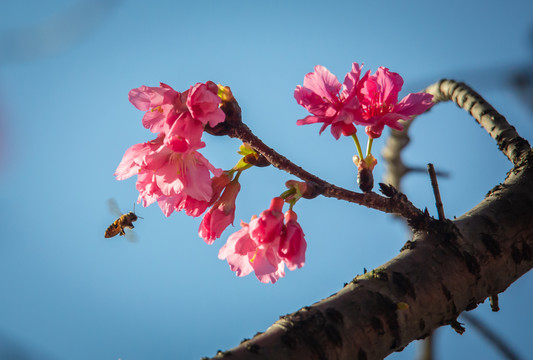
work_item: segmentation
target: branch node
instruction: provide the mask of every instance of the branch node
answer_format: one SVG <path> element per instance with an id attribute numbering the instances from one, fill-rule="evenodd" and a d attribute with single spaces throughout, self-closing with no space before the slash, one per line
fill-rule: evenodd
<path id="1" fill-rule="evenodd" d="M 457 321 L 457 319 L 455 320 L 453 320 L 450 325 L 453 329 L 454 330 L 460 335 L 464 334 L 464 333 L 466 330 L 463 325 L 463 324 Z"/>
<path id="2" fill-rule="evenodd" d="M 247 350 L 252 353 L 258 353 L 259 351 L 259 346 L 256 344 L 247 344 L 246 347 Z"/>
<path id="3" fill-rule="evenodd" d="M 395 196 L 398 192 L 398 190 L 393 186 L 389 184 L 381 183 L 379 183 L 379 189 L 381 193 L 385 196 L 390 198 Z"/>

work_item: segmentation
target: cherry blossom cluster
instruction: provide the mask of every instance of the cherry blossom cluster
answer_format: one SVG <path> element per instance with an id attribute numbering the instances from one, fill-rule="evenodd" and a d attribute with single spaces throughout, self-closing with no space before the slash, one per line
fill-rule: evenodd
<path id="1" fill-rule="evenodd" d="M 142 202 L 145 207 L 156 202 L 167 217 L 175 211 L 184 211 L 187 215 L 196 217 L 204 215 L 199 228 L 199 236 L 208 244 L 212 244 L 235 219 L 235 202 L 241 187 L 239 179 L 243 171 L 252 167 L 269 165 L 268 160 L 244 143 L 238 153 L 243 156 L 232 169 L 225 171 L 215 167 L 198 151 L 206 146 L 201 137 L 206 130 L 213 134 L 215 127 L 235 128 L 235 108 L 240 122 L 240 109 L 229 88 L 210 82 L 197 84 L 180 93 L 162 82 L 159 87 L 142 86 L 129 92 L 129 101 L 138 109 L 145 112 L 141 123 L 157 136 L 153 140 L 130 147 L 125 153 L 115 172 L 116 179 L 121 180 L 137 175 L 136 187 L 139 192 L 138 202 Z M 320 134 L 330 125 L 332 135 L 338 140 L 341 134 L 353 137 L 359 152 L 353 159 L 358 168 L 358 179 L 368 179 L 366 185 L 359 187 L 364 191 L 371 191 L 373 183 L 372 170 L 377 162 L 370 152 L 373 139 L 380 137 L 385 125 L 395 129 L 403 129 L 400 120 L 407 120 L 429 109 L 432 104 L 432 96 L 424 93 L 409 94 L 398 103 L 398 94 L 403 84 L 401 76 L 381 66 L 373 76 L 369 71 L 361 78 L 361 67 L 353 62 L 352 69 L 345 77 L 343 85 L 325 68 L 319 65 L 315 67 L 315 71 L 306 75 L 303 86 L 297 86 L 294 95 L 298 103 L 303 106 L 312 114 L 298 121 L 298 125 L 322 123 Z M 318 194 L 312 183 L 291 180 L 286 183 L 288 190 L 272 200 L 270 207 L 258 216 L 253 216 L 248 224 L 241 221 L 241 229 L 232 234 L 219 252 L 219 258 L 226 261 L 237 276 L 244 276 L 253 272 L 262 283 L 274 283 L 285 274 L 285 265 L 291 270 L 303 267 L 305 261 L 306 241 L 292 206 L 301 198 L 312 198 Z M 362 153 L 356 134 L 356 125 L 364 126 L 369 139 L 366 158 Z M 289 209 L 283 214 L 284 203 L 289 203 Z"/>
<path id="2" fill-rule="evenodd" d="M 142 86 L 129 92 L 129 100 L 136 108 L 145 112 L 142 122 L 145 127 L 158 136 L 153 140 L 132 146 L 126 152 L 115 173 L 117 179 L 122 180 L 138 174 L 136 186 L 139 192 L 139 202 L 147 206 L 157 201 L 164 214 L 169 217 L 172 212 L 184 210 L 187 215 L 196 217 L 205 213 L 199 228 L 199 235 L 207 244 L 212 244 L 234 220 L 236 197 L 240 190 L 239 178 L 243 170 L 251 167 L 249 160 L 259 156 L 249 147 L 243 144 L 239 152 L 243 157 L 232 170 L 224 171 L 216 168 L 197 151 L 205 146 L 202 137 L 205 126 L 214 127 L 225 120 L 225 115 L 220 106 L 222 99 L 232 98 L 230 89 L 208 82 L 197 84 L 181 93 L 164 84 L 159 87 Z M 241 277 L 255 271 L 259 281 L 273 283 L 284 275 L 284 263 L 291 270 L 302 267 L 305 261 L 306 244 L 303 233 L 292 207 L 305 186 L 293 181 L 293 190 L 286 192 L 291 202 L 291 208 L 283 217 L 281 210 L 285 201 L 281 198 L 274 198 L 271 209 L 262 213 L 248 224 L 243 224 L 243 229 L 230 236 L 220 253 L 221 258 L 227 258 L 231 269 Z M 247 238 L 242 233 L 249 228 L 254 229 Z"/>
<path id="3" fill-rule="evenodd" d="M 294 93 L 295 100 L 312 114 L 296 122 L 300 125 L 318 123 L 322 123 L 320 134 L 331 124 L 331 133 L 338 140 L 341 134 L 348 136 L 356 133 L 355 125 L 365 126 L 366 133 L 372 139 L 380 137 L 385 125 L 398 130 L 403 130 L 399 120 L 407 120 L 426 111 L 433 105 L 432 101 L 433 95 L 425 93 L 411 93 L 398 102 L 398 95 L 403 85 L 403 80 L 401 76 L 384 67 L 379 67 L 374 75 L 370 75 L 369 69 L 360 80 L 362 65 L 353 62 L 351 71 L 346 76 L 342 85 L 328 69 L 320 65 L 315 66 L 314 71 L 305 76 L 303 86 L 297 86 Z"/>
<path id="4" fill-rule="evenodd" d="M 281 277 L 285 277 L 285 264 L 291 270 L 302 267 L 305 262 L 305 253 L 307 246 L 302 228 L 297 221 L 296 213 L 291 208 L 283 214 L 282 210 L 284 203 L 284 198 L 277 197 L 272 199 L 269 209 L 262 212 L 259 217 L 254 215 L 249 223 L 241 222 L 241 229 L 230 236 L 227 242 L 219 251 L 219 258 L 227 260 L 231 270 L 236 272 L 236 275 L 242 277 L 254 272 L 259 281 L 266 283 L 274 283 Z"/>
<path id="5" fill-rule="evenodd" d="M 189 216 L 200 216 L 216 199 L 222 190 L 221 185 L 227 185 L 224 174 L 221 169 L 215 168 L 198 150 L 206 146 L 201 139 L 204 127 L 208 124 L 214 126 L 224 121 L 226 115 L 219 107 L 221 100 L 218 94 L 218 86 L 212 82 L 200 83 L 181 93 L 162 83 L 159 88 L 143 86 L 129 91 L 129 100 L 138 109 L 146 112 L 142 120 L 144 127 L 157 134 L 156 139 L 130 147 L 125 153 L 115 173 L 117 179 L 122 180 L 138 174 L 136 186 L 139 192 L 139 201 L 147 206 L 157 201 L 165 216 L 170 216 L 171 212 L 184 210 Z M 213 175 L 217 180 L 212 182 Z"/>
<path id="6" fill-rule="evenodd" d="M 403 85 L 403 80 L 401 76 L 384 67 L 379 67 L 375 74 L 371 75 L 369 70 L 361 77 L 362 65 L 353 62 L 351 71 L 346 75 L 342 85 L 328 69 L 320 65 L 315 66 L 314 71 L 305 76 L 303 86 L 297 86 L 294 92 L 294 96 L 297 102 L 313 114 L 297 121 L 297 125 L 322 123 L 320 134 L 329 126 L 332 135 L 338 140 L 341 135 L 352 136 L 357 148 L 358 155 L 354 156 L 354 162 L 358 168 L 358 180 L 360 187 L 363 191 L 371 191 L 373 184 L 372 171 L 377 162 L 371 153 L 373 139 L 380 137 L 385 126 L 398 130 L 403 130 L 400 120 L 408 120 L 426 111 L 433 105 L 432 101 L 433 95 L 425 93 L 411 93 L 398 102 L 398 95 Z M 366 156 L 364 156 L 356 134 L 356 125 L 364 126 L 369 139 L 367 147 Z M 364 178 L 368 180 L 359 181 Z"/>

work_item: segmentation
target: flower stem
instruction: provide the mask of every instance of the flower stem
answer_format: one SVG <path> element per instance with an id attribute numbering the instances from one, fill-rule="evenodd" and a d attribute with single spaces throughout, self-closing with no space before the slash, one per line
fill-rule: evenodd
<path id="1" fill-rule="evenodd" d="M 368 139 L 367 148 L 366 156 L 369 156 L 371 154 L 371 150 L 373 142 L 373 138 L 369 137 Z"/>
<path id="2" fill-rule="evenodd" d="M 355 133 L 351 135 L 354 141 L 357 148 L 358 154 L 360 159 L 364 159 L 364 156 L 363 156 L 361 147 L 358 139 L 356 134 Z"/>
<path id="3" fill-rule="evenodd" d="M 279 196 L 285 200 L 286 199 L 292 195 L 296 194 L 296 190 L 294 187 L 283 192 L 283 193 Z"/>

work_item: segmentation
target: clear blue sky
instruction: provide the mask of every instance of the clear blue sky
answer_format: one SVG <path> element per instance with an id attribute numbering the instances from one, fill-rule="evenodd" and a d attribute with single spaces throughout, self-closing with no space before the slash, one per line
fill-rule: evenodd
<path id="1" fill-rule="evenodd" d="M 155 1 L 93 2 L 73 8 L 75 1 L 49 1 L 7 2 L 0 14 L 0 220 L 0 354 L 8 348 L 32 359 L 189 359 L 214 355 L 265 329 L 280 316 L 331 295 L 365 268 L 372 269 L 396 255 L 409 235 L 401 223 L 386 214 L 331 199 L 302 200 L 295 208 L 308 241 L 307 264 L 273 285 L 260 284 L 253 276 L 238 279 L 216 255 L 231 231 L 209 247 L 197 235 L 199 220 L 177 213 L 166 219 L 157 206 L 136 209 L 140 219 L 135 230 L 140 242 L 133 244 L 122 238 L 103 239 L 104 230 L 115 218 L 107 211 L 106 199 L 114 197 L 126 212 L 137 198 L 134 179 L 118 182 L 112 176 L 127 147 L 153 137 L 141 124 L 142 114 L 127 101 L 127 91 L 141 85 L 156 86 L 161 80 L 182 91 L 197 82 L 213 81 L 230 86 L 242 107 L 244 121 L 268 144 L 310 171 L 338 185 L 354 189 L 353 143 L 347 139 L 336 141 L 328 134 L 318 135 L 318 126 L 297 127 L 295 122 L 307 114 L 293 99 L 293 90 L 318 63 L 325 66 L 342 79 L 354 60 L 374 70 L 383 65 L 402 75 L 407 89 L 416 91 L 445 76 L 469 82 L 502 112 L 524 137 L 533 140 L 532 112 L 505 81 L 514 71 L 533 66 L 533 48 L 530 37 L 533 26 L 533 3 L 522 1 L 379 1 L 300 1 L 238 1 L 200 2 Z M 444 103 L 419 119 L 412 130 L 412 143 L 404 155 L 408 164 L 424 166 L 429 162 L 452 175 L 440 182 L 447 217 L 458 216 L 478 203 L 490 188 L 503 180 L 510 165 L 487 134 L 460 109 Z M 531 352 L 531 302 L 533 279 L 529 273 L 500 295 L 501 312 L 491 313 L 487 302 L 474 312 L 495 327 L 524 357 Z M 236 224 L 265 209 L 290 177 L 273 168 L 259 168 L 242 174 L 242 190 L 237 201 Z M 439 330 L 436 345 L 440 358 L 499 358 L 470 326 L 462 337 L 448 327 Z M 217 167 L 230 168 L 237 160 L 238 141 L 206 136 L 207 147 L 203 152 Z M 417 206 L 436 214 L 429 181 L 424 174 L 405 177 L 403 189 Z M 412 359 L 416 351 L 415 343 L 390 359 Z M 375 141 L 377 153 L 384 142 Z M 379 179 L 383 163 L 376 170 Z"/>

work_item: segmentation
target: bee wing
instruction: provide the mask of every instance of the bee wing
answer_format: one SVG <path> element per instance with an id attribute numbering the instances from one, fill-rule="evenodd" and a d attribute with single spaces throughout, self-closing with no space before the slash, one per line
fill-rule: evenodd
<path id="1" fill-rule="evenodd" d="M 120 210 L 116 200 L 113 198 L 111 198 L 107 200 L 109 211 L 118 217 L 119 217 L 123 214 L 122 213 Z"/>
<path id="2" fill-rule="evenodd" d="M 138 236 L 136 236 L 136 233 L 131 229 L 127 228 L 126 230 L 125 228 L 125 237 L 129 242 L 133 243 L 137 243 L 138 241 Z"/>

